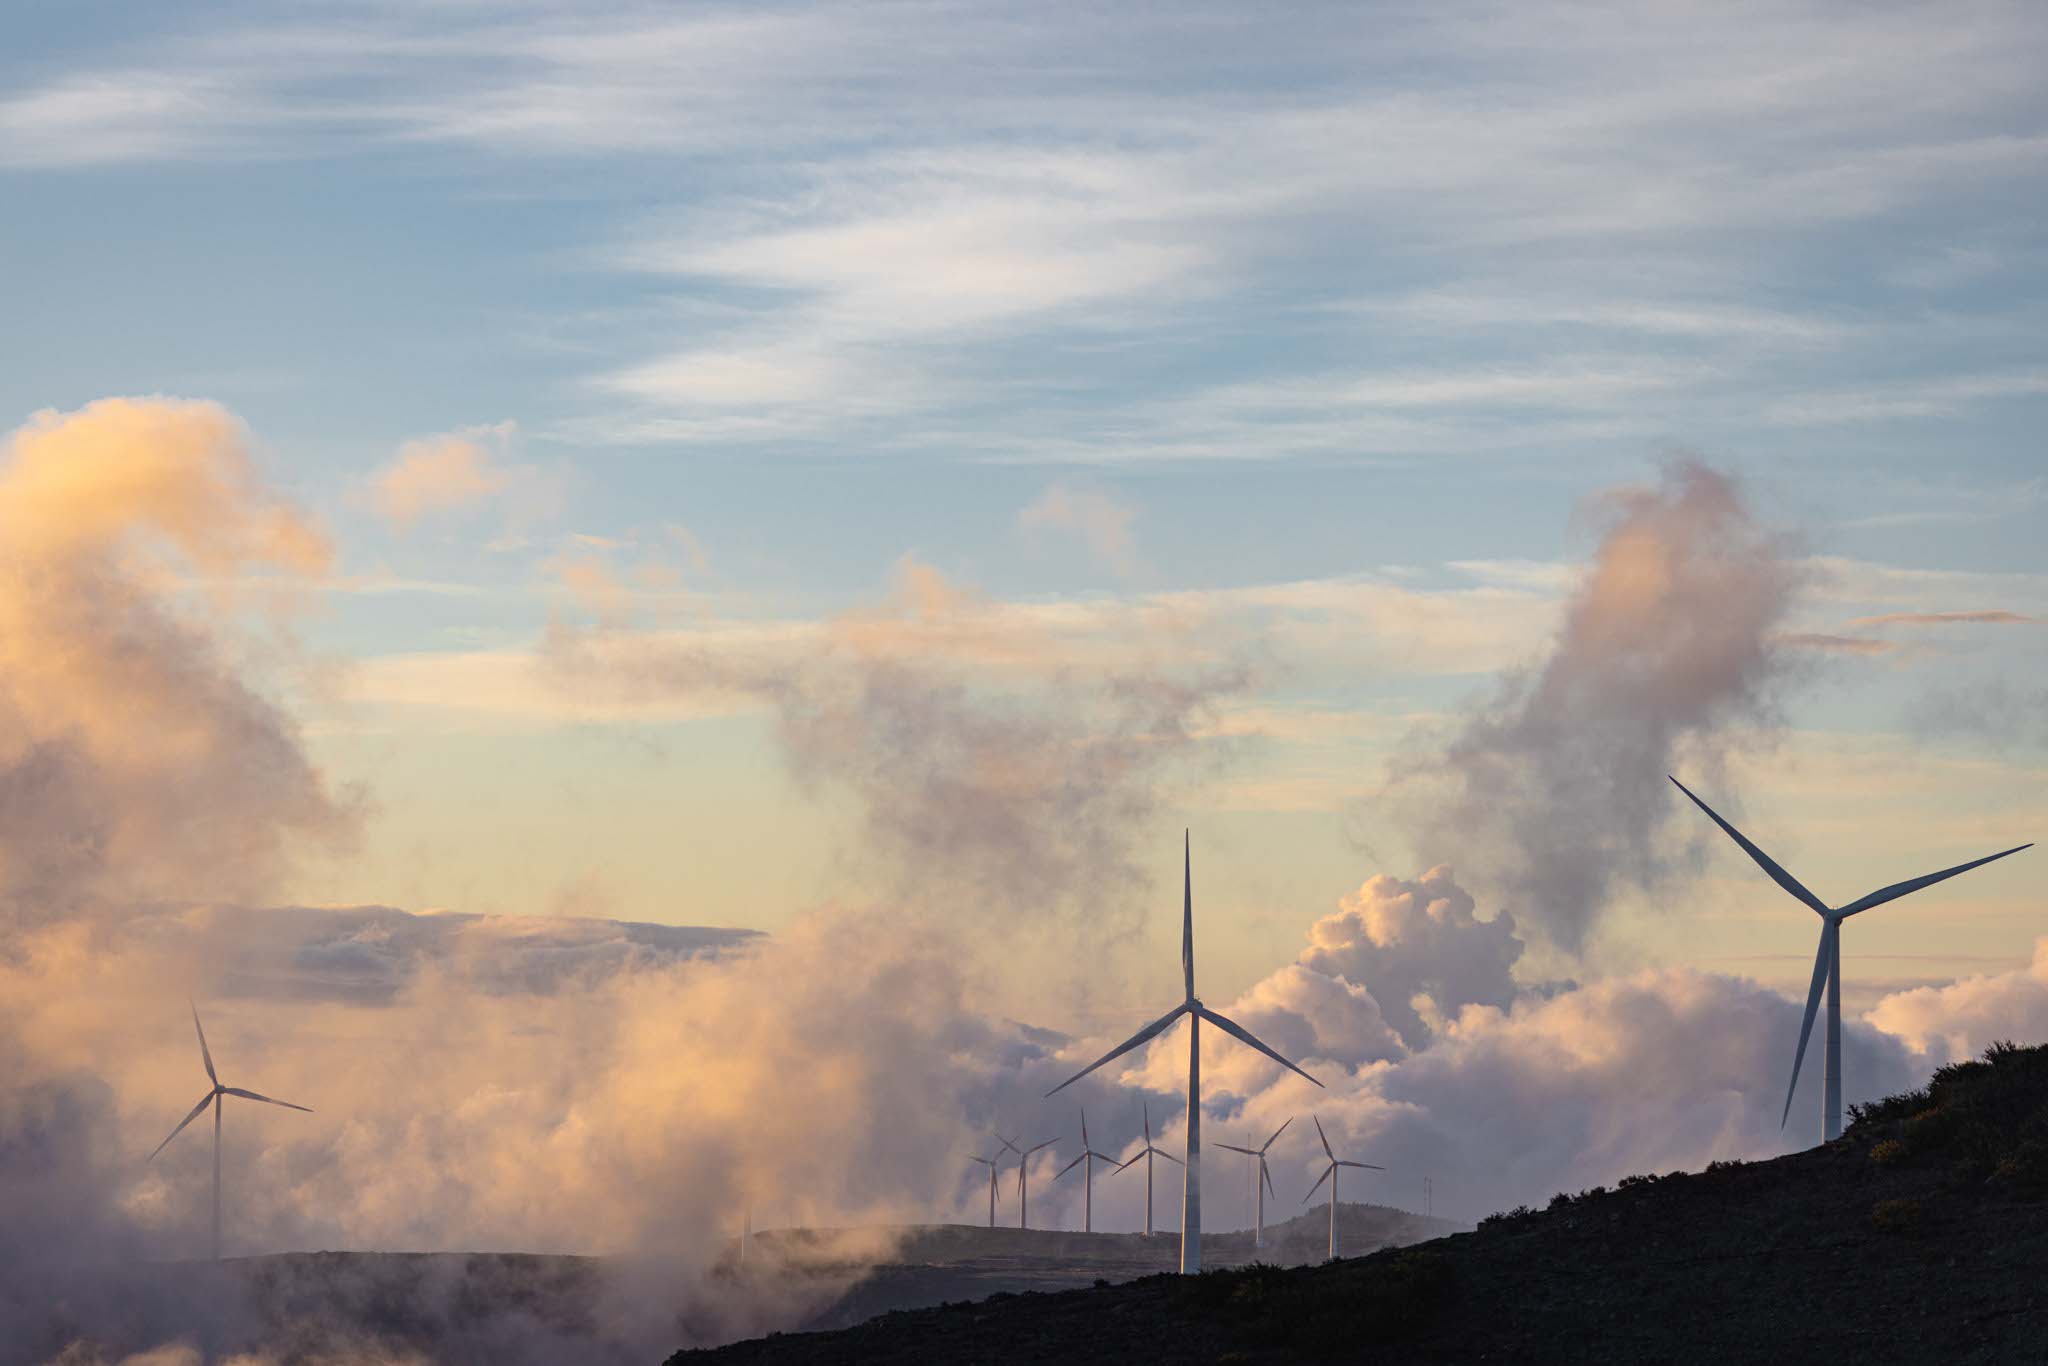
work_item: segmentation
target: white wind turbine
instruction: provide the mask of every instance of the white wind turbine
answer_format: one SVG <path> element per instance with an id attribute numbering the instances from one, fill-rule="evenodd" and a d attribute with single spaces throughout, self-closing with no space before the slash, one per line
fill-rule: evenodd
<path id="1" fill-rule="evenodd" d="M 1265 1194 L 1272 1189 L 1266 1155 L 1271 1146 L 1291 1123 L 1291 1116 L 1265 1143 L 1256 1149 L 1226 1144 L 1220 1146 L 1256 1159 L 1255 1183 L 1257 1198 L 1254 1249 L 1263 1248 L 1263 1222 Z"/>
<path id="2" fill-rule="evenodd" d="M 1823 924 L 1780 1128 L 1788 1121 L 1791 1102 L 1823 988 L 1828 992 L 1821 1127 L 1823 1143 L 1839 1137 L 1841 1129 L 1840 928 L 1846 918 L 2032 846 L 2028 843 L 1935 873 L 1889 885 L 1841 907 L 1831 909 L 1674 777 L 1670 780 L 1738 844 L 1779 886 L 1821 916 Z"/>
<path id="3" fill-rule="evenodd" d="M 1233 1022 L 1206 1007 L 1195 995 L 1192 937 L 1191 854 L 1184 843 L 1184 908 L 1182 962 L 1186 995 L 1182 1003 L 1048 1093 L 1048 1097 L 1099 1068 L 1153 1039 L 1184 1015 L 1189 1016 L 1190 1038 L 1182 1236 L 1180 1270 L 1185 1275 L 1200 1271 L 1200 1094 L 1199 1039 L 1200 1022 L 1205 1020 L 1320 1087 L 1321 1083 Z"/>
<path id="4" fill-rule="evenodd" d="M 1153 1232 L 1153 1197 L 1152 1158 L 1156 1155 L 1180 1166 L 1182 1160 L 1154 1146 L 1149 1129 L 1149 1103 L 1143 1107 L 1144 1147 L 1116 1169 L 1121 1171 L 1136 1163 L 1140 1157 L 1145 1158 L 1147 1179 L 1146 1211 L 1144 1236 L 1149 1239 Z"/>
<path id="5" fill-rule="evenodd" d="M 192 1014 L 202 1053 L 202 1062 L 213 1087 L 150 1155 L 150 1161 L 211 1104 L 214 1112 L 213 1186 L 212 1191 L 212 1258 L 217 1261 L 221 1259 L 221 1155 L 222 1099 L 227 1096 L 243 1098 L 311 1113 L 310 1108 L 278 1100 L 243 1089 L 228 1087 L 220 1083 L 196 1011 L 196 1006 L 191 1006 Z"/>
<path id="6" fill-rule="evenodd" d="M 1330 1213 L 1328 1257 L 1334 1261 L 1337 1251 L 1338 1169 L 1342 1167 L 1385 1171 L 1383 1167 L 1336 1158 L 1320 1125 L 1319 1119 L 1312 1115 L 1329 1164 L 1325 1171 L 1305 1197 L 1303 1203 L 1307 1202 L 1326 1179 L 1330 1184 Z"/>
<path id="7" fill-rule="evenodd" d="M 1108 1155 L 1095 1152 L 1089 1143 L 1083 1107 L 1080 1118 L 1083 1153 L 1054 1175 L 1056 1180 L 1079 1165 L 1084 1167 L 1084 1232 L 1092 1232 L 1092 1169 L 1094 1160 L 1101 1160 L 1114 1166 L 1116 1160 Z"/>
<path id="8" fill-rule="evenodd" d="M 1028 1148 L 1021 1148 L 1013 1141 L 998 1134 L 999 1142 L 1018 1156 L 1019 1164 L 1019 1184 L 1020 1198 L 1019 1229 L 1028 1228 L 1028 1159 L 1034 1153 L 1052 1145 L 1057 1139 L 1043 1141 Z"/>
<path id="9" fill-rule="evenodd" d="M 969 1156 L 970 1161 L 985 1166 L 988 1170 L 988 1227 L 994 1228 L 996 1205 L 999 1197 L 998 1190 L 998 1155 L 994 1157 Z"/>

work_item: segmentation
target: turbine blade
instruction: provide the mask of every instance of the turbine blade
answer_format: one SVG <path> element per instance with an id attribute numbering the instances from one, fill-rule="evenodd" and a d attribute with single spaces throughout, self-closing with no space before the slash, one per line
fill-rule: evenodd
<path id="1" fill-rule="evenodd" d="M 1277 1201 L 1277 1195 L 1270 1178 L 1270 1172 L 1263 1158 L 1260 1163 L 1260 1174 L 1270 1195 Z"/>
<path id="2" fill-rule="evenodd" d="M 1139 1158 L 1145 1156 L 1145 1150 L 1141 1149 L 1127 1160 L 1117 1165 L 1116 1170 L 1119 1172 L 1135 1164 Z"/>
<path id="3" fill-rule="evenodd" d="M 1184 829 L 1184 889 L 1183 962 L 1186 999 L 1191 1002 L 1195 998 L 1194 975 L 1194 962 L 1192 942 L 1191 857 L 1191 836 Z"/>
<path id="4" fill-rule="evenodd" d="M 1056 1173 L 1054 1180 L 1058 1179 L 1081 1164 L 1087 1155 L 1085 1152 L 1082 1156 L 1078 1157 L 1070 1162 Z"/>
<path id="5" fill-rule="evenodd" d="M 202 1059 L 206 1073 L 215 1086 L 220 1086 L 217 1075 L 196 1009 L 196 1005 L 188 1000 L 202 1052 Z"/>
<path id="6" fill-rule="evenodd" d="M 1191 1003 L 1184 1002 L 1165 1015 L 1146 1026 L 1124 1043 L 1113 1049 L 1067 1080 L 1045 1094 L 1047 1098 L 1101 1067 L 1146 1042 L 1162 1032 L 1182 1015 L 1192 1008 Z"/>
<path id="7" fill-rule="evenodd" d="M 1385 1167 L 1346 1160 L 1339 1160 L 1335 1165 L 1364 1169 L 1385 1171 Z"/>
<path id="8" fill-rule="evenodd" d="M 1241 1041 L 1320 1087 L 1322 1083 L 1235 1023 L 1204 1006 L 1196 1008 L 1200 1016 Z"/>
<path id="9" fill-rule="evenodd" d="M 1709 807 L 1674 777 L 1670 777 L 1671 781 L 1718 825 L 1783 889 L 1821 915 L 1828 915 L 1828 907 L 1767 855 Z"/>
<path id="10" fill-rule="evenodd" d="M 1156 1155 L 1177 1165 L 1185 1166 L 1184 1161 L 1180 1158 L 1176 1157 L 1171 1154 L 1164 1151 L 1154 1149 Z"/>
<path id="11" fill-rule="evenodd" d="M 1027 1157 L 1031 1154 L 1055 1144 L 1058 1140 L 1056 1138 L 1046 1140 L 1027 1149 L 1025 1153 Z"/>
<path id="12" fill-rule="evenodd" d="M 1333 1160 L 1331 1165 L 1327 1167 L 1322 1175 L 1306 1194 L 1302 1203 L 1306 1204 L 1313 1196 L 1320 1187 L 1336 1170 L 1336 1165 Z"/>
<path id="13" fill-rule="evenodd" d="M 151 1160 L 162 1151 L 172 1139 L 202 1113 L 214 1099 L 216 1092 L 210 1090 L 193 1109 L 170 1133 L 149 1156 L 146 1160 Z"/>
<path id="14" fill-rule="evenodd" d="M 1000 1145 L 1006 1148 L 1021 1155 L 1021 1149 L 1010 1139 L 997 1134 Z"/>
<path id="15" fill-rule="evenodd" d="M 1328 1158 L 1331 1162 L 1335 1162 L 1334 1154 L 1320 1125 L 1319 1117 L 1312 1115 L 1319 1138 Z"/>
<path id="16" fill-rule="evenodd" d="M 1080 1122 L 1081 1134 L 1083 1141 L 1084 1151 L 1090 1148 L 1085 1117 L 1085 1107 L 1080 1107 Z"/>
<path id="17" fill-rule="evenodd" d="M 1280 1126 L 1260 1149 L 1262 1154 L 1272 1146 L 1277 1139 L 1291 1123 L 1293 1117 L 1291 1117 Z"/>
<path id="18" fill-rule="evenodd" d="M 222 1094 L 245 1098 L 310 1113 L 312 1112 L 310 1108 L 261 1095 L 245 1089 L 221 1087 Z"/>
<path id="19" fill-rule="evenodd" d="M 1825 924 L 1820 938 L 1816 961 L 1795 1056 L 1795 1060 L 1781 1121 L 1781 1130 L 1789 1118 L 1789 1111 L 1806 1047 L 1811 1033 L 1830 965 L 1830 950 L 1833 938 L 1838 933 L 1839 922 L 1831 917 Z"/>
<path id="20" fill-rule="evenodd" d="M 1230 1144 L 1219 1143 L 1214 1145 L 1221 1148 L 1251 1156 L 1261 1156 L 1257 1150 Z"/>
<path id="21" fill-rule="evenodd" d="M 1853 915 L 2017 852 L 2032 847 L 2030 843 L 1925 876 L 1894 884 L 1873 892 L 1843 908 L 1838 914 L 1842 917 Z"/>
<path id="22" fill-rule="evenodd" d="M 1149 1130 L 1149 1101 L 1143 1103 L 1143 1120 L 1145 1137 L 1148 1147 L 1151 1142 L 1151 1138 Z"/>

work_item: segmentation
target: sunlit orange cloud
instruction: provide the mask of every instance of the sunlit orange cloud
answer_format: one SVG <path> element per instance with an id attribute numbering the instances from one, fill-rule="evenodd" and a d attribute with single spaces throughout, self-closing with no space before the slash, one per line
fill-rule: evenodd
<path id="1" fill-rule="evenodd" d="M 371 477 L 370 490 L 376 509 L 395 526 L 406 529 L 423 516 L 473 503 L 505 488 L 509 478 L 498 462 L 502 448 L 514 431 L 510 422 L 405 442 L 394 460 Z"/>

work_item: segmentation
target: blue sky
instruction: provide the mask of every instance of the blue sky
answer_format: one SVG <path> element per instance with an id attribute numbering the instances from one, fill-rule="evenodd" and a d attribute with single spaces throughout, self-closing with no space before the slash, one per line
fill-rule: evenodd
<path id="1" fill-rule="evenodd" d="M 337 579 L 298 629 L 314 650 L 354 668 L 298 705 L 324 763 L 377 800 L 361 857 L 305 876 L 305 897 L 766 925 L 841 886 L 833 801 L 793 797 L 758 713 L 604 715 L 472 689 L 478 660 L 530 654 L 548 625 L 623 584 L 642 624 L 788 631 L 885 598 L 907 557 L 1018 611 L 1112 610 L 1176 594 L 1412 592 L 1447 624 L 1422 644 L 1386 624 L 1394 597 L 1302 611 L 1286 676 L 1244 705 L 1271 734 L 1231 781 L 1183 802 L 1216 826 L 1221 900 L 1246 914 L 1245 979 L 1292 952 L 1302 923 L 1374 870 L 1414 874 L 1391 837 L 1362 850 L 1346 815 L 1413 716 L 1446 711 L 1537 650 L 1590 536 L 1573 522 L 1580 500 L 1688 450 L 1743 476 L 1758 509 L 1829 570 L 1794 625 L 1891 642 L 1888 652 L 1815 658 L 1781 753 L 1822 799 L 1890 770 L 1920 801 L 1886 817 L 1907 832 L 1960 791 L 2037 791 L 2041 742 L 1998 747 L 1924 723 L 1945 688 L 2039 679 L 2041 625 L 1848 626 L 1896 612 L 2048 615 L 2044 199 L 2048 114 L 2038 62 L 2048 18 L 2034 6 L 1654 5 L 1629 12 L 1579 5 L 1216 7 L 674 6 L 32 4 L 13 11 L 0 68 L 0 291 L 12 319 L 0 397 L 10 424 L 119 393 L 215 399 L 248 423 L 266 476 L 318 513 L 339 546 Z M 394 521 L 375 493 L 405 445 L 472 440 L 493 472 L 488 491 Z M 2020 880 L 1986 873 L 1967 946 L 1902 912 L 1900 953 L 1943 947 L 2026 961 Z M 1760 794 L 1750 807 L 1814 850 L 1855 834 Z M 1710 957 L 1712 936 L 1660 926 L 1615 953 Z M 1261 872 L 1256 849 L 1282 849 L 1288 872 Z"/>

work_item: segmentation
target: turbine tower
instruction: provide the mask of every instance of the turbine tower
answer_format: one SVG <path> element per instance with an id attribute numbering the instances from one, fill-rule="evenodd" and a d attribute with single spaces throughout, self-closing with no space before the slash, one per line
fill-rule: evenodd
<path id="1" fill-rule="evenodd" d="M 1149 1102 L 1143 1106 L 1144 1147 L 1117 1168 L 1119 1172 L 1135 1164 L 1140 1157 L 1145 1158 L 1147 1178 L 1144 1235 L 1148 1240 L 1153 1234 L 1153 1198 L 1152 1159 L 1156 1156 L 1180 1165 L 1182 1160 L 1154 1147 L 1149 1130 Z"/>
<path id="2" fill-rule="evenodd" d="M 173 1139 L 211 1104 L 214 1111 L 213 1183 L 212 1192 L 212 1260 L 221 1260 L 221 1154 L 222 1102 L 224 1097 L 234 1096 L 311 1113 L 310 1108 L 274 1099 L 243 1089 L 224 1086 L 219 1080 L 194 1005 L 191 1010 L 202 1053 L 202 1062 L 212 1088 L 151 1154 L 148 1160 L 153 1160 Z"/>
<path id="3" fill-rule="evenodd" d="M 1345 1167 L 1385 1171 L 1383 1167 L 1336 1158 L 1320 1125 L 1319 1119 L 1312 1116 L 1329 1163 L 1323 1174 L 1304 1198 L 1305 1205 L 1326 1179 L 1330 1184 L 1330 1213 L 1328 1259 L 1335 1260 L 1337 1252 L 1338 1168 Z"/>
<path id="4" fill-rule="evenodd" d="M 989 1180 L 988 1195 L 988 1227 L 995 1228 L 995 1214 L 998 1197 L 998 1157 L 983 1157 L 970 1155 L 968 1160 L 987 1167 Z"/>
<path id="5" fill-rule="evenodd" d="M 1206 1007 L 1195 995 L 1192 937 L 1191 851 L 1184 842 L 1184 907 L 1182 957 L 1185 997 L 1181 1004 L 1046 1094 L 1051 1096 L 1101 1067 L 1153 1039 L 1184 1015 L 1190 1017 L 1189 1070 L 1180 1270 L 1183 1274 L 1199 1273 L 1201 1220 L 1199 1160 L 1200 1146 L 1200 1100 L 1199 1041 L 1200 1023 L 1205 1020 L 1320 1087 L 1321 1083 L 1234 1022 Z"/>
<path id="6" fill-rule="evenodd" d="M 1028 1228 L 1028 1160 L 1031 1155 L 1055 1143 L 1056 1139 L 1046 1140 L 1027 1149 L 1021 1148 L 1013 1141 L 998 1134 L 999 1142 L 1018 1156 L 1019 1164 L 1019 1188 L 1020 1196 L 1019 1229 Z"/>
<path id="7" fill-rule="evenodd" d="M 1257 1189 L 1257 1207 L 1254 1246 L 1255 1250 L 1263 1248 L 1263 1220 L 1265 1196 L 1272 1188 L 1266 1154 L 1276 1140 L 1291 1123 L 1291 1116 L 1265 1143 L 1256 1149 L 1226 1144 L 1220 1146 L 1256 1159 L 1255 1185 Z"/>
<path id="8" fill-rule="evenodd" d="M 1096 1159 L 1114 1165 L 1114 1158 L 1093 1151 L 1088 1138 L 1085 1119 L 1085 1108 L 1081 1109 L 1081 1134 L 1083 1142 L 1083 1153 L 1054 1175 L 1056 1180 L 1078 1166 L 1084 1166 L 1084 1232 L 1092 1232 L 1092 1166 Z"/>
<path id="9" fill-rule="evenodd" d="M 2032 846 L 2028 843 L 1935 873 L 1886 886 L 1840 908 L 1830 908 L 1674 777 L 1670 780 L 1740 846 L 1780 887 L 1818 914 L 1824 921 L 1780 1126 L 1785 1124 L 1824 985 L 1828 994 L 1821 1121 L 1822 1143 L 1839 1137 L 1841 1129 L 1840 928 L 1846 918 Z"/>

